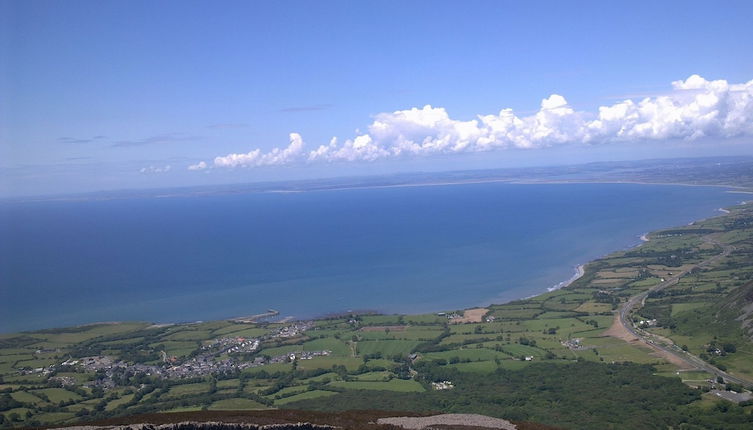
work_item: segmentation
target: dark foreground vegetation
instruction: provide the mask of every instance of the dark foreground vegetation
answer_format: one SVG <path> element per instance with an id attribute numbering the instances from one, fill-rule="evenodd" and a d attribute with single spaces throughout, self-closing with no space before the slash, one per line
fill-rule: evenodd
<path id="1" fill-rule="evenodd" d="M 701 392 L 684 385 L 678 380 L 655 376 L 652 366 L 631 364 L 603 364 L 584 361 L 566 365 L 536 364 L 517 371 L 500 369 L 490 374 L 470 374 L 428 363 L 418 366 L 419 374 L 427 380 L 452 380 L 456 389 L 418 393 L 387 393 L 363 390 L 346 392 L 329 397 L 302 401 L 290 404 L 291 408 L 322 410 L 339 410 L 362 409 L 368 407 L 385 410 L 442 411 L 456 413 L 476 413 L 520 421 L 530 421 L 568 428 L 589 429 L 620 428 L 647 429 L 658 428 L 752 428 L 753 416 L 737 405 L 726 405 L 710 409 L 701 409 L 687 405 L 701 398 Z"/>
<path id="2" fill-rule="evenodd" d="M 148 427 L 141 430 L 253 430 L 248 425 L 261 426 L 265 430 L 287 430 L 286 425 L 291 429 L 299 429 L 303 426 L 308 426 L 313 429 L 320 428 L 336 428 L 358 430 L 398 430 L 402 428 L 387 424 L 377 424 L 378 419 L 395 416 L 408 417 L 423 416 L 424 414 L 403 411 L 396 414 L 390 411 L 364 410 L 336 411 L 321 412 L 308 410 L 299 410 L 282 409 L 278 410 L 234 411 L 198 411 L 135 415 L 121 418 L 87 422 L 86 426 L 97 426 L 105 428 L 116 426 L 135 426 L 140 424 L 149 423 Z M 528 422 L 514 422 L 518 430 L 558 430 L 561 428 Z M 446 430 L 472 430 L 478 427 L 441 426 Z M 218 426 L 218 423 L 224 423 L 227 427 Z M 244 428 L 232 426 L 245 424 Z M 181 422 L 180 426 L 170 425 Z"/>

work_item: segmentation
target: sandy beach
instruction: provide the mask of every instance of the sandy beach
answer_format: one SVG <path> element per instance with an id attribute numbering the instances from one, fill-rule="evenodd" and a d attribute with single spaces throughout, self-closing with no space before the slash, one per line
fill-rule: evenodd
<path id="1" fill-rule="evenodd" d="M 567 287 L 580 278 L 585 274 L 585 264 L 581 264 L 575 267 L 575 274 L 571 278 L 556 285 L 547 289 L 549 291 L 554 291 L 563 288 Z"/>

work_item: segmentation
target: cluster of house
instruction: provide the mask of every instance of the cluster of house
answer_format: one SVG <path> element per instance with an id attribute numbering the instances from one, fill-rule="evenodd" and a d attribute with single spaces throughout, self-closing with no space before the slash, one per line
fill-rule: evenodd
<path id="1" fill-rule="evenodd" d="M 119 371 L 125 372 L 129 371 L 134 374 L 141 374 L 158 376 L 163 374 L 165 368 L 157 366 L 142 364 L 141 363 L 131 364 L 121 361 L 109 356 L 92 356 L 90 357 L 84 357 L 78 360 L 68 360 L 62 363 L 63 366 L 74 366 L 78 365 L 88 372 L 92 372 L 103 371 L 106 376 L 111 378 Z"/>
<path id="2" fill-rule="evenodd" d="M 88 372 L 100 372 L 100 377 L 87 384 L 104 388 L 115 388 L 115 378 L 126 373 L 160 377 L 170 379 L 176 379 L 209 375 L 215 373 L 225 373 L 268 364 L 311 359 L 318 356 L 328 356 L 332 351 L 299 351 L 272 357 L 256 357 L 250 361 L 237 361 L 232 358 L 218 359 L 221 355 L 258 351 L 263 340 L 267 339 L 296 337 L 314 326 L 313 321 L 304 321 L 281 327 L 275 332 L 259 338 L 227 337 L 218 338 L 203 346 L 199 355 L 180 363 L 176 357 L 169 357 L 163 352 L 163 365 L 134 364 L 121 361 L 109 356 L 93 356 L 66 360 L 59 365 L 54 365 L 32 369 L 22 369 L 19 373 L 47 375 L 61 368 L 79 366 Z M 76 381 L 69 377 L 52 377 L 64 385 L 74 385 Z"/>
<path id="3" fill-rule="evenodd" d="M 654 327 L 658 324 L 656 319 L 650 319 L 648 320 L 642 320 L 638 321 L 637 325 L 642 328 L 645 327 Z"/>
<path id="4" fill-rule="evenodd" d="M 25 368 L 19 369 L 18 374 L 23 375 L 38 374 L 38 376 L 47 375 L 51 373 L 55 370 L 55 365 L 51 365 L 46 367 L 30 368 Z"/>
<path id="5" fill-rule="evenodd" d="M 96 371 L 102 369 L 108 369 L 112 367 L 116 362 L 114 358 L 107 356 L 93 356 L 91 357 L 84 357 L 79 360 L 75 360 L 71 359 L 66 361 L 61 364 L 64 365 L 75 365 L 80 363 L 84 369 L 92 371 Z"/>
<path id="6" fill-rule="evenodd" d="M 112 388 L 116 385 L 113 380 L 118 374 L 128 373 L 159 377 L 169 379 L 178 379 L 203 376 L 218 373 L 226 373 L 269 364 L 289 362 L 296 360 L 307 360 L 315 357 L 331 355 L 331 351 L 324 350 L 322 351 L 308 351 L 294 352 L 271 357 L 255 357 L 254 360 L 237 362 L 231 358 L 219 360 L 212 356 L 207 354 L 193 358 L 181 364 L 167 367 L 141 364 L 132 364 L 104 356 L 88 357 L 68 363 L 74 365 L 81 365 L 86 371 L 96 371 L 101 370 L 105 373 L 91 384 L 105 388 Z"/>
<path id="7" fill-rule="evenodd" d="M 447 318 L 448 320 L 452 321 L 452 320 L 464 318 L 464 315 L 456 312 L 448 313 L 443 312 L 439 312 L 435 315 L 439 316 L 443 316 Z M 497 319 L 495 318 L 497 317 L 489 315 L 491 316 L 486 316 L 484 319 L 485 322 L 493 322 Z"/>
<path id="8" fill-rule="evenodd" d="M 295 337 L 314 326 L 314 321 L 300 321 L 288 326 L 283 327 L 278 330 L 277 333 L 271 336 L 273 338 L 288 338 Z"/>
<path id="9" fill-rule="evenodd" d="M 437 316 L 445 316 L 448 320 L 452 320 L 456 319 L 461 318 L 464 316 L 456 312 L 448 313 L 450 314 L 443 312 L 439 312 L 438 311 Z"/>
<path id="10" fill-rule="evenodd" d="M 206 345 L 202 346 L 201 350 L 220 349 L 225 353 L 254 352 L 260 347 L 260 339 L 248 339 L 241 337 L 224 337 L 222 338 L 216 339 Z"/>
<path id="11" fill-rule="evenodd" d="M 431 384 L 433 389 L 436 390 L 442 390 L 453 389 L 454 387 L 453 383 L 450 381 L 445 380 L 445 381 L 436 382 L 432 382 Z"/>
<path id="12" fill-rule="evenodd" d="M 292 361 L 297 359 L 302 360 L 309 360 L 319 356 L 327 356 L 331 354 L 331 351 L 327 350 L 320 351 L 311 351 L 293 352 L 288 355 L 289 360 Z"/>
<path id="13" fill-rule="evenodd" d="M 723 355 L 723 350 L 717 347 L 709 347 L 707 350 L 707 352 L 712 354 L 715 355 L 719 355 L 719 356 Z"/>
<path id="14" fill-rule="evenodd" d="M 214 356 L 202 355 L 189 360 L 181 364 L 162 369 L 161 373 L 155 375 L 165 377 L 170 379 L 174 379 L 201 376 L 217 373 L 229 372 L 238 368 L 235 362 L 229 358 L 222 360 L 216 360 Z"/>
<path id="15" fill-rule="evenodd" d="M 33 368 L 29 367 L 24 367 L 19 369 L 19 374 L 24 375 L 36 374 L 41 377 L 41 376 L 51 374 L 55 369 L 55 365 L 49 365 L 51 366 Z M 59 348 L 52 349 L 50 348 L 42 348 L 36 350 L 33 354 L 53 353 L 60 352 Z"/>
<path id="16" fill-rule="evenodd" d="M 68 376 L 54 376 L 49 378 L 49 381 L 60 383 L 63 386 L 71 386 L 76 385 L 76 379 L 72 377 Z"/>
<path id="17" fill-rule="evenodd" d="M 561 340 L 561 344 L 571 350 L 580 350 L 585 349 L 581 342 L 582 342 L 582 338 L 571 338 L 573 339 L 569 339 L 562 341 Z"/>

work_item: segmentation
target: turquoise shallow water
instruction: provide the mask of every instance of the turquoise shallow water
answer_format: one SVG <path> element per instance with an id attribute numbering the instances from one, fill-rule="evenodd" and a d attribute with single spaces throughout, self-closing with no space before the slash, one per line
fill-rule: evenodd
<path id="1" fill-rule="evenodd" d="M 423 312 L 455 309 L 510 300 L 540 293 L 571 276 L 576 265 L 637 243 L 642 233 L 720 214 L 716 209 L 737 203 L 741 197 L 718 188 L 624 184 L 553 184 L 521 185 L 495 183 L 288 193 L 269 193 L 119 200 L 0 203 L 0 332 L 5 332 L 112 320 L 185 321 L 206 320 L 253 314 L 272 308 L 297 317 L 310 317 L 353 309 L 389 312 Z"/>

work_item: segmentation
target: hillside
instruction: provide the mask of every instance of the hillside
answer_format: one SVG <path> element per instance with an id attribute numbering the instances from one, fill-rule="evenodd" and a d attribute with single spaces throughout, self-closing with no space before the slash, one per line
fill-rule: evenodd
<path id="1" fill-rule="evenodd" d="M 753 281 L 751 281 L 731 293 L 727 299 L 720 304 L 720 310 L 717 314 L 718 319 L 728 315 L 734 318 L 735 321 L 739 321 L 743 331 L 753 342 Z"/>
<path id="2" fill-rule="evenodd" d="M 719 368 L 748 379 L 753 378 L 753 369 L 749 358 L 753 351 L 750 334 L 751 284 L 753 277 L 753 227 L 749 213 L 745 210 L 733 212 L 727 216 L 707 220 L 701 224 L 658 234 L 653 236 L 663 235 L 686 241 L 698 240 L 703 236 L 713 238 L 731 250 L 731 254 L 712 267 L 697 267 L 675 284 L 658 292 L 650 294 L 644 306 L 637 314 L 649 320 L 656 320 L 655 324 L 644 329 L 654 334 L 671 339 L 677 345 Z M 710 251 L 721 247 L 707 242 L 704 246 Z M 677 254 L 678 261 L 683 255 Z M 705 232 L 699 229 L 705 227 Z"/>

